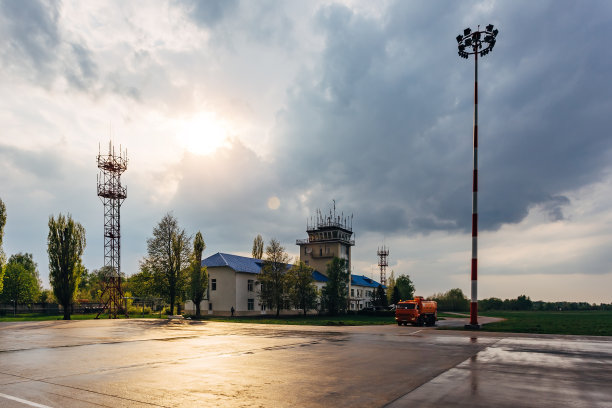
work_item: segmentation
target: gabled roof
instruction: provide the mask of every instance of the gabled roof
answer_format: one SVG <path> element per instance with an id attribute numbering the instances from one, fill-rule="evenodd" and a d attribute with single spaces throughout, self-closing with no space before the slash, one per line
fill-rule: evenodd
<path id="1" fill-rule="evenodd" d="M 351 285 L 377 288 L 380 284 L 380 283 L 375 281 L 372 279 L 363 275 L 351 275 Z M 387 287 L 383 285 L 383 289 Z"/>
<path id="2" fill-rule="evenodd" d="M 327 282 L 328 280 L 328 278 L 327 277 L 316 270 L 314 270 L 312 274 L 313 277 L 316 282 Z"/>
<path id="3" fill-rule="evenodd" d="M 214 267 L 228 267 L 237 272 L 259 274 L 263 265 L 264 260 L 223 253 L 216 253 L 203 260 L 202 265 L 209 268 Z M 370 287 L 377 288 L 379 283 L 363 275 L 351 275 L 351 285 Z M 314 269 L 312 275 L 315 282 L 327 282 L 329 278 Z M 287 270 L 293 265 L 287 264 Z"/>
<path id="4" fill-rule="evenodd" d="M 218 267 L 227 266 L 237 272 L 241 272 L 258 274 L 260 271 L 263 264 L 263 260 L 224 253 L 217 253 L 207 258 L 202 261 L 202 265 L 209 267 Z"/>

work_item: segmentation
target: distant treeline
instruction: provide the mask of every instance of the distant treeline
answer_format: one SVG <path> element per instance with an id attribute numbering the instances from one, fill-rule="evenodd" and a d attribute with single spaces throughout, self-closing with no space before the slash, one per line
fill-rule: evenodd
<path id="1" fill-rule="evenodd" d="M 557 302 L 532 301 L 529 296 L 521 295 L 514 299 L 507 299 L 503 300 L 495 297 L 484 299 L 478 301 L 478 310 L 483 311 L 506 310 L 516 311 L 533 310 L 539 311 L 582 310 L 612 310 L 612 304 L 608 304 L 602 303 L 598 304 L 585 302 L 569 302 L 565 301 Z M 461 289 L 456 288 L 444 293 L 434 294 L 428 298 L 438 302 L 438 310 L 443 311 L 468 312 L 470 301 L 463 293 Z"/>

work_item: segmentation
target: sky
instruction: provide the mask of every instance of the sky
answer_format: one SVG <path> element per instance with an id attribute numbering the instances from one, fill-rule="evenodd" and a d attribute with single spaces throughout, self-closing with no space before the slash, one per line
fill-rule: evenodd
<path id="1" fill-rule="evenodd" d="M 459 59 L 455 37 L 465 29 L 492 24 L 500 30 L 493 52 L 479 60 L 479 298 L 530 296 L 532 300 L 612 302 L 612 91 L 612 56 L 606 39 L 612 38 L 612 3 L 604 0 L 584 2 L 562 0 L 433 2 L 403 1 L 238 1 L 23 1 L 0 0 L 0 197 L 8 207 L 3 247 L 5 253 L 32 252 L 45 287 L 49 287 L 47 247 L 48 217 L 68 213 L 87 230 L 84 264 L 90 271 L 103 265 L 103 206 L 96 194 L 97 154 L 107 152 L 109 140 L 127 151 L 129 165 L 121 180 L 129 195 L 121 207 L 121 269 L 127 276 L 137 272 L 155 225 L 170 211 L 189 234 L 201 231 L 206 243 L 205 257 L 220 252 L 250 256 L 254 236 L 278 239 L 292 258 L 299 254 L 294 240 L 306 238 L 306 222 L 318 210 L 329 211 L 335 199 L 337 211 L 354 215 L 353 272 L 379 279 L 377 248 L 384 244 L 390 249 L 388 273 L 410 275 L 418 294 L 426 296 L 460 287 L 469 298 L 471 245 L 472 148 L 474 59 Z"/>

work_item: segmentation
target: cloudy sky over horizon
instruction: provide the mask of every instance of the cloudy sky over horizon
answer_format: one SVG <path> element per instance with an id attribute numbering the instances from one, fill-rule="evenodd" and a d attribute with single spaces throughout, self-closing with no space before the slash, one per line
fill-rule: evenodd
<path id="1" fill-rule="evenodd" d="M 612 88 L 609 84 L 612 61 L 605 39 L 612 38 L 612 2 L 526 1 L 419 2 L 413 1 L 109 1 L 101 2 L 0 0 L 0 197 L 8 207 L 3 249 L 6 253 L 32 252 L 45 286 L 48 282 L 46 244 L 48 216 L 68 212 L 87 229 L 86 267 L 91 270 L 103 265 L 103 207 L 96 194 L 96 155 L 110 140 L 128 150 L 129 168 L 121 178 L 129 193 L 122 207 L 122 271 L 135 274 L 154 226 L 170 210 L 190 234 L 202 230 L 207 246 L 204 256 L 219 252 L 250 255 L 253 237 L 278 238 L 292 257 L 299 253 L 294 241 L 305 237 L 306 220 L 319 208 L 327 212 L 335 199 L 338 210 L 354 216 L 353 272 L 378 279 L 376 250 L 382 243 L 390 247 L 390 270 L 411 276 L 419 293 L 425 296 L 459 286 L 469 296 L 470 279 L 473 62 L 458 58 L 455 37 L 467 26 L 494 24 L 500 31 L 494 52 L 479 60 L 479 219 L 479 297 L 512 298 L 524 293 L 533 299 L 612 302 L 612 138 Z"/>

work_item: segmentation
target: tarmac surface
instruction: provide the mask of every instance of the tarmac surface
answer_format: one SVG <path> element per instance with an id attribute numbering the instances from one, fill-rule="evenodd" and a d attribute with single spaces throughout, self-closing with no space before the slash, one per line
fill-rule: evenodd
<path id="1" fill-rule="evenodd" d="M 442 330 L 427 327 L 381 326 L 334 327 L 294 326 L 130 319 L 122 320 L 57 321 L 0 323 L 0 407 L 193 407 L 214 406 L 259 407 L 385 407 L 612 407 L 612 337 L 528 335 Z M 446 319 L 438 325 L 464 325 L 466 319 Z"/>

